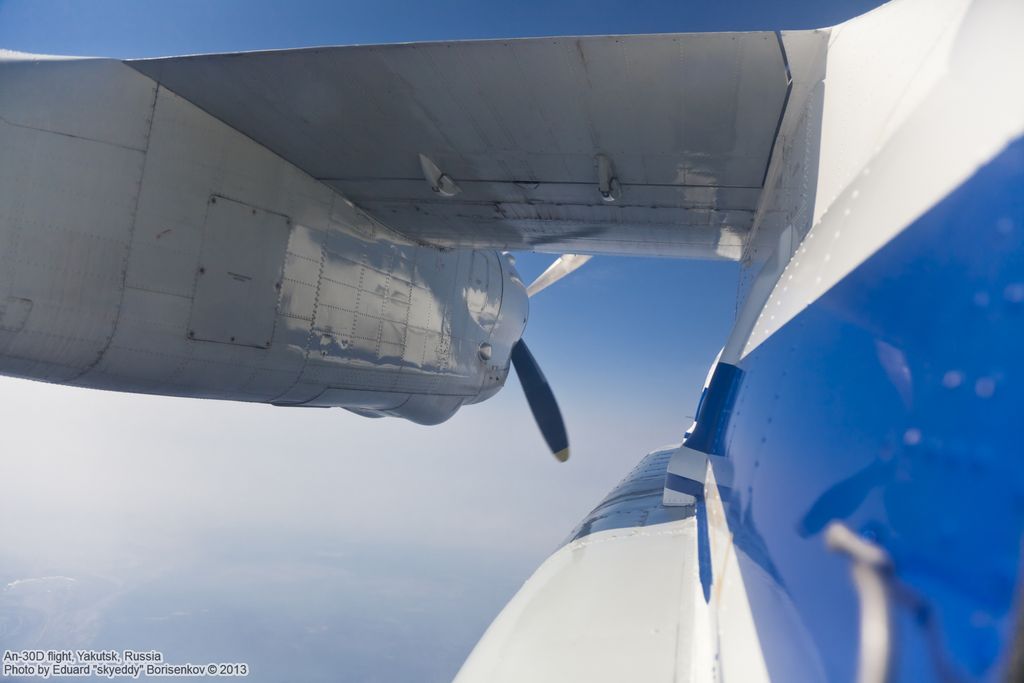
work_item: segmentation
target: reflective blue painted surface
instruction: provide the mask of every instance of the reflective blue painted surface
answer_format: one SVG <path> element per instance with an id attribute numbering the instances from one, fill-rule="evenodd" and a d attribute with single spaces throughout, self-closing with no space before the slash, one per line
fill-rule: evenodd
<path id="1" fill-rule="evenodd" d="M 822 531 L 830 520 L 838 520 L 884 547 L 893 556 L 898 582 L 923 597 L 935 618 L 944 665 L 927 646 L 925 628 L 899 607 L 898 680 L 941 680 L 938 665 L 984 681 L 1000 679 L 1011 634 L 1024 518 L 1024 457 L 1021 432 L 1024 389 L 1024 140 L 1018 140 L 740 362 L 731 416 L 707 446 L 719 483 L 732 489 L 724 504 L 743 565 L 757 564 L 774 579 L 773 589 L 786 593 L 814 641 L 830 680 L 853 680 L 857 648 L 858 611 L 847 560 L 826 550 Z M 777 680 L 800 680 L 800 671 L 783 671 L 787 641 L 757 582 L 749 582 L 748 591 L 769 669 Z"/>

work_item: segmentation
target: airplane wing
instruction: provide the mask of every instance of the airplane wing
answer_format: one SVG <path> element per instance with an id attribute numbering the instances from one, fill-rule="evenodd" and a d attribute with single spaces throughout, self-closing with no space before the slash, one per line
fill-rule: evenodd
<path id="1" fill-rule="evenodd" d="M 127 63 L 321 181 L 388 226 L 414 240 L 435 245 L 565 252 L 738 259 L 751 226 L 791 85 L 783 43 L 775 33 L 552 38 L 322 48 L 138 60 Z"/>

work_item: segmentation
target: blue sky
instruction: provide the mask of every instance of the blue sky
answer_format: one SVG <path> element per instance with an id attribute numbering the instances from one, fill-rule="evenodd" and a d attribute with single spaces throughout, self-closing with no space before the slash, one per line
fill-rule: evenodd
<path id="1" fill-rule="evenodd" d="M 0 380 L 0 406 L 7 425 L 0 463 L 0 519 L 19 520 L 0 529 L 0 646 L 153 648 L 176 660 L 249 661 L 257 673 L 249 680 L 281 680 L 290 672 L 302 680 L 448 681 L 495 613 L 582 516 L 649 450 L 678 439 L 688 424 L 708 365 L 726 338 L 735 309 L 736 264 L 597 258 L 534 300 L 526 337 L 556 391 L 570 431 L 574 459 L 562 467 L 547 454 L 513 376 L 497 398 L 465 409 L 443 426 L 426 428 L 395 420 L 366 420 L 342 411 L 292 411 L 261 406 L 98 393 L 12 380 Z M 476 2 L 197 0 L 0 0 L 0 47 L 30 52 L 126 57 L 319 45 L 546 35 L 800 28 L 834 24 L 878 4 L 870 1 L 728 2 Z M 544 269 L 553 256 L 520 254 L 519 267 L 527 281 Z"/>
<path id="2" fill-rule="evenodd" d="M 494 2 L 477 0 L 435 0 L 415 3 L 408 0 L 347 1 L 313 0 L 91 0 L 0 0 L 0 44 L 5 48 L 61 54 L 82 54 L 124 57 L 324 45 L 554 35 L 793 29 L 827 26 L 860 13 L 880 3 L 869 0 L 789 0 L 785 3 L 750 0 L 688 2 L 659 2 L 652 0 L 595 0 Z"/>

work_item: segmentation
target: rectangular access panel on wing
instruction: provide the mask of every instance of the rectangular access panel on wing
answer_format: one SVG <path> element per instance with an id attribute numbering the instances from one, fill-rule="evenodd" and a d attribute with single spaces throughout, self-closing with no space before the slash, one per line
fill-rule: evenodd
<path id="1" fill-rule="evenodd" d="M 289 217 L 219 196 L 212 196 L 209 202 L 188 333 L 189 337 L 197 340 L 263 348 L 270 347 L 280 294 L 280 281 L 290 228 Z"/>

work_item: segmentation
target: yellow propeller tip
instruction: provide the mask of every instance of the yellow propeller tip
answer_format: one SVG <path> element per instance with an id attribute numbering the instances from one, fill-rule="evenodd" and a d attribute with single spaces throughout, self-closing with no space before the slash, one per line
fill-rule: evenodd
<path id="1" fill-rule="evenodd" d="M 561 462 L 566 462 L 569 458 L 569 448 L 567 447 L 555 453 L 554 454 L 555 458 Z"/>

